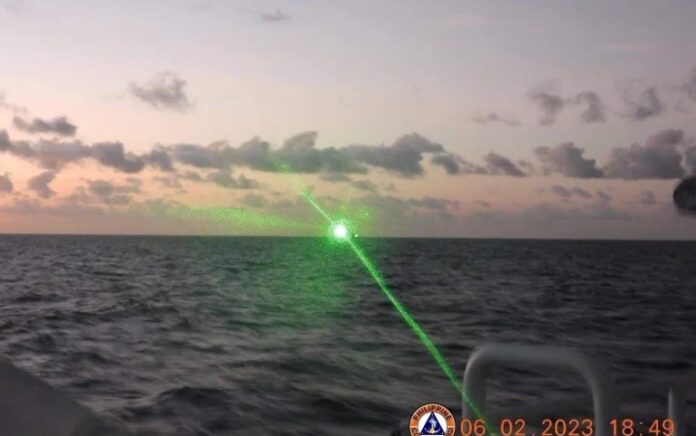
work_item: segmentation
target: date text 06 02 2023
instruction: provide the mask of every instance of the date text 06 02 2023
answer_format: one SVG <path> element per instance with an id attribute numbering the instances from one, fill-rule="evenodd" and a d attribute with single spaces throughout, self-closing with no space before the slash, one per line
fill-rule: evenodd
<path id="1" fill-rule="evenodd" d="M 542 419 L 540 423 L 529 423 L 523 418 L 503 418 L 497 425 L 496 434 L 502 436 L 593 436 L 595 432 L 594 420 L 587 418 L 554 419 L 548 418 Z M 645 421 L 627 418 L 610 420 L 610 436 L 674 436 L 674 425 L 671 419 L 656 419 Z M 460 421 L 459 430 L 459 436 L 492 436 L 484 421 L 480 419 L 476 420 L 464 419 Z M 537 432 L 529 427 L 540 428 Z"/>

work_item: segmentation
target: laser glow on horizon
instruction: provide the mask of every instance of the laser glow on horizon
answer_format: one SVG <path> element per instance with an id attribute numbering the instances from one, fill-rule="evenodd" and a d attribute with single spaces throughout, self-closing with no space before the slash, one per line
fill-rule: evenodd
<path id="1" fill-rule="evenodd" d="M 336 239 L 340 241 L 344 241 L 348 239 L 350 235 L 349 230 L 345 223 L 341 222 L 337 222 L 332 224 L 330 229 L 332 236 Z"/>

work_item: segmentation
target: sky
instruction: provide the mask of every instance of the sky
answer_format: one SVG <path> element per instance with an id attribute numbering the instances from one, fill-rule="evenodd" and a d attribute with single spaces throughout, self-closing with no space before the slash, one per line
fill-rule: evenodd
<path id="1" fill-rule="evenodd" d="M 332 0 L 217 1 L 213 0 L 68 1 L 0 0 L 0 233 L 176 234 L 285 235 L 314 234 L 321 219 L 297 194 L 306 188 L 336 217 L 350 218 L 365 236 L 662 239 L 696 239 L 696 219 L 676 211 L 671 196 L 676 185 L 696 169 L 696 35 L 694 2 L 653 0 L 581 1 L 574 0 L 498 1 Z"/>

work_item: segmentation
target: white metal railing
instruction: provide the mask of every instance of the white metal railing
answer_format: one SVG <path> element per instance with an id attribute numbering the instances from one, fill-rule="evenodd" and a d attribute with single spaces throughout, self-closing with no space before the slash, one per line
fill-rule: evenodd
<path id="1" fill-rule="evenodd" d="M 542 419 L 552 414 L 562 416 L 564 412 L 592 403 L 596 436 L 611 436 L 610 420 L 618 417 L 621 399 L 629 398 L 637 393 L 662 392 L 668 395 L 668 416 L 674 424 L 673 436 L 686 436 L 686 418 L 685 414 L 686 396 L 689 387 L 696 386 L 696 373 L 692 373 L 639 384 L 626 389 L 619 390 L 615 388 L 613 379 L 602 363 L 575 349 L 561 347 L 492 343 L 477 347 L 473 352 L 466 366 L 463 383 L 464 394 L 469 401 L 462 400 L 463 417 L 471 419 L 476 418 L 475 411 L 471 409 L 470 404 L 474 404 L 478 412 L 491 421 L 504 417 L 525 417 L 529 422 Z M 486 406 L 486 381 L 490 369 L 496 367 L 511 367 L 535 371 L 553 369 L 563 369 L 572 371 L 580 375 L 589 385 L 591 395 L 578 396 L 557 400 L 541 402 L 530 407 L 519 408 L 501 413 L 487 413 Z"/>

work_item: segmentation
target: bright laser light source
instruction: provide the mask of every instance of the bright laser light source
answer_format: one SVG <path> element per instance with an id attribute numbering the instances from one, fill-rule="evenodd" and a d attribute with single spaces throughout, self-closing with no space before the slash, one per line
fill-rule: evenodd
<path id="1" fill-rule="evenodd" d="M 349 236 L 349 232 L 348 228 L 343 222 L 338 222 L 331 225 L 331 233 L 334 238 L 341 241 L 347 240 Z"/>

